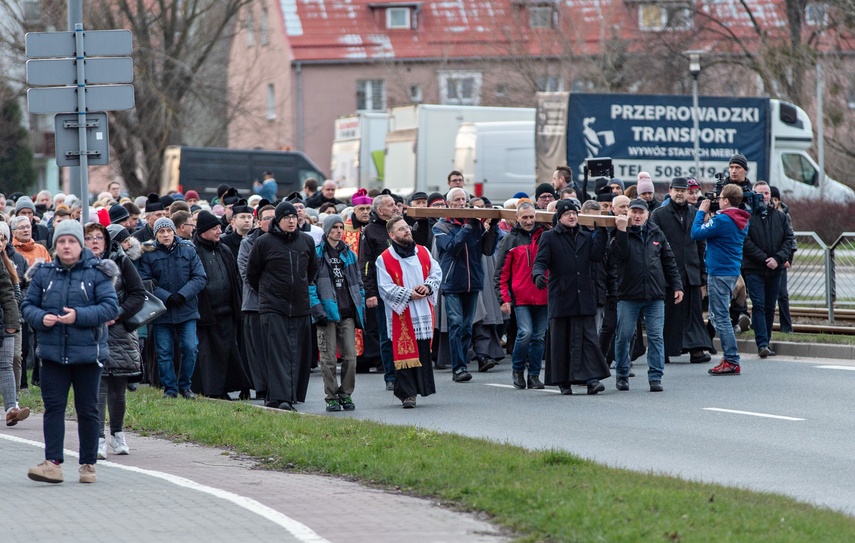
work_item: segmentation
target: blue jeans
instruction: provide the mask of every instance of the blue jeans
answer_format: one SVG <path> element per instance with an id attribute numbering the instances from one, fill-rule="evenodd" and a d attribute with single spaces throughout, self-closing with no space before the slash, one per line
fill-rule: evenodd
<path id="1" fill-rule="evenodd" d="M 44 404 L 43 430 L 45 441 L 45 460 L 64 461 L 65 413 L 69 395 L 69 389 L 73 387 L 75 407 L 78 423 L 79 453 L 79 464 L 95 464 L 97 460 L 98 439 L 101 427 L 98 410 L 98 401 L 102 369 L 99 363 L 61 364 L 44 359 L 42 367 L 41 382 L 41 392 Z"/>
<path id="2" fill-rule="evenodd" d="M 661 381 L 664 370 L 664 300 L 642 301 L 629 301 L 619 300 L 617 307 L 617 326 L 615 346 L 616 375 L 623 378 L 628 377 L 630 370 L 630 350 L 632 340 L 640 313 L 644 316 L 645 325 L 648 341 L 647 361 L 648 365 L 648 381 Z"/>
<path id="3" fill-rule="evenodd" d="M 721 341 L 724 359 L 734 364 L 739 364 L 740 359 L 735 336 L 729 313 L 730 302 L 733 296 L 733 291 L 739 276 L 708 276 L 707 287 L 709 302 L 709 317 Z"/>
<path id="4" fill-rule="evenodd" d="M 479 292 L 470 292 L 468 293 L 445 293 L 445 304 L 447 317 L 450 355 L 452 362 L 452 371 L 456 373 L 467 369 L 468 357 L 472 336 L 472 330 Z"/>
<path id="5" fill-rule="evenodd" d="M 542 359 L 545 348 L 545 338 L 548 322 L 547 305 L 522 305 L 514 307 L 517 325 L 517 333 L 512 356 L 512 371 L 517 372 L 523 372 L 526 368 L 526 360 L 528 367 L 529 375 L 539 376 L 542 366 Z"/>
<path id="6" fill-rule="evenodd" d="M 154 324 L 152 329 L 155 345 L 160 378 L 165 393 L 176 394 L 190 389 L 198 352 L 198 340 L 196 332 L 197 320 L 190 320 L 182 323 L 172 324 Z M 179 343 L 182 356 L 177 384 L 174 368 L 173 333 L 178 332 Z"/>
<path id="7" fill-rule="evenodd" d="M 384 381 L 391 382 L 395 380 L 395 369 L 392 348 L 392 342 L 388 334 L 385 307 L 383 300 L 378 297 L 378 303 L 375 310 L 378 327 L 379 337 L 380 355 L 384 370 Z"/>
<path id="8" fill-rule="evenodd" d="M 752 302 L 752 327 L 755 332 L 755 342 L 759 350 L 768 347 L 773 325 L 775 308 L 778 297 L 782 274 L 778 273 L 770 276 L 766 276 L 754 274 L 747 274 L 745 278 L 748 294 Z"/>

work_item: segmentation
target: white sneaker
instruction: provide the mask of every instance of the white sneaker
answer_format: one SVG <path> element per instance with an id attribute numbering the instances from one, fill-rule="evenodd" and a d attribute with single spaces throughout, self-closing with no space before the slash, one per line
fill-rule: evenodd
<path id="1" fill-rule="evenodd" d="M 97 455 L 97 459 L 102 460 L 107 460 L 107 447 L 105 438 L 99 438 L 99 441 Z"/>
<path id="2" fill-rule="evenodd" d="M 112 436 L 111 441 L 111 446 L 113 450 L 116 455 L 129 455 L 129 448 L 125 441 L 125 437 L 123 432 L 118 432 Z"/>

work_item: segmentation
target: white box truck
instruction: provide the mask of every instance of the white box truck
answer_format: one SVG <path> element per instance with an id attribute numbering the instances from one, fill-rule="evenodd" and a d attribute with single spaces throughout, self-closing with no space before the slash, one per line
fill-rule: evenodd
<path id="1" fill-rule="evenodd" d="M 508 121 L 463 123 L 459 126 L 455 142 L 455 152 L 454 169 L 464 173 L 465 187 L 469 192 L 478 196 L 485 196 L 495 203 L 501 202 L 521 191 L 531 194 L 535 187 L 535 150 L 534 139 L 535 121 Z"/>
<path id="2" fill-rule="evenodd" d="M 448 173 L 454 169 L 455 141 L 460 124 L 466 122 L 497 121 L 534 121 L 534 108 L 516 108 L 442 105 L 412 105 L 389 108 L 389 127 L 386 137 L 386 154 L 384 166 L 384 187 L 405 196 L 417 191 L 428 192 L 446 192 Z"/>
<path id="3" fill-rule="evenodd" d="M 764 180 L 779 188 L 784 200 L 795 198 L 824 198 L 834 200 L 855 201 L 855 190 L 830 178 L 819 180 L 819 168 L 807 151 L 813 144 L 812 123 L 806 112 L 797 106 L 783 101 L 761 97 L 699 96 L 699 171 L 695 171 L 693 112 L 692 96 L 682 95 L 600 94 L 594 93 L 538 93 L 538 112 L 536 134 L 538 180 L 550 180 L 556 166 L 566 164 L 579 176 L 586 158 L 610 157 L 613 161 L 616 177 L 633 182 L 640 171 L 648 171 L 655 181 L 666 187 L 671 178 L 693 176 L 711 188 L 716 172 L 726 172 L 729 158 L 737 152 L 746 156 L 749 164 L 748 178 L 753 181 Z"/>
<path id="4" fill-rule="evenodd" d="M 350 197 L 361 187 L 369 189 L 382 186 L 383 158 L 388 120 L 388 115 L 384 112 L 359 112 L 355 114 L 341 116 L 335 119 L 335 129 L 331 155 L 331 177 L 337 184 L 337 197 L 342 198 Z"/>

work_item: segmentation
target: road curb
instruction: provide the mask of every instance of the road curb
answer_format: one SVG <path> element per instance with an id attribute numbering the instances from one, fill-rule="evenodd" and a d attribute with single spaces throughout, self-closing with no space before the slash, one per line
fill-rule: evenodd
<path id="1" fill-rule="evenodd" d="M 845 345 L 774 341 L 770 341 L 770 347 L 780 356 L 811 358 L 822 358 L 855 360 L 855 345 Z M 757 347 L 753 338 L 747 339 L 737 339 L 737 343 L 740 353 L 757 354 Z M 714 342 L 716 348 L 721 352 L 721 345 L 719 339 L 715 337 Z"/>

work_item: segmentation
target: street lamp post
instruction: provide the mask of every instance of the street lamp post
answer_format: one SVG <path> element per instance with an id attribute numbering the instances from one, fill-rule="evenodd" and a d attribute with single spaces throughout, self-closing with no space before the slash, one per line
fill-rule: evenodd
<path id="1" fill-rule="evenodd" d="M 689 58 L 689 70 L 693 78 L 693 122 L 694 126 L 693 137 L 695 165 L 695 177 L 700 183 L 701 177 L 699 149 L 699 116 L 698 93 L 698 78 L 701 71 L 700 57 L 703 51 L 693 50 L 684 52 L 683 54 Z"/>

